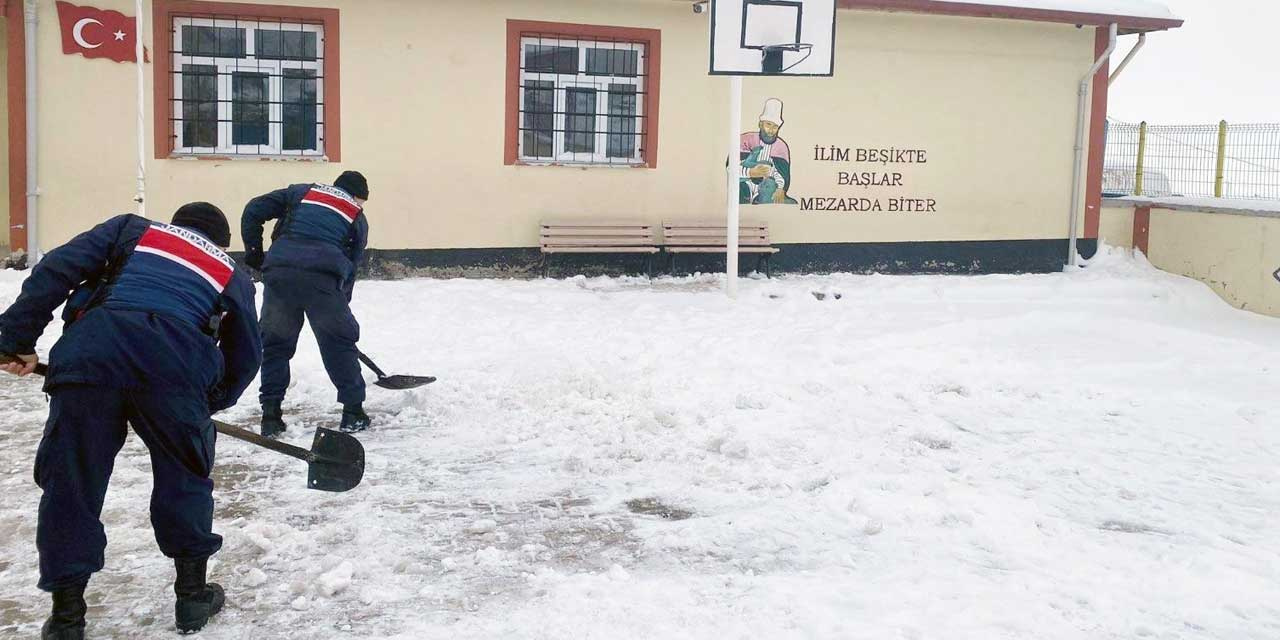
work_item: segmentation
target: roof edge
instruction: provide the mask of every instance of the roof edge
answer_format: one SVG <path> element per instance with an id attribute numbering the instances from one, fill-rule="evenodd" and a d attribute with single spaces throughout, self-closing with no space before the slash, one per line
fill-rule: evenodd
<path id="1" fill-rule="evenodd" d="M 1005 5 L 981 4 L 932 0 L 836 0 L 840 9 L 857 10 L 922 13 L 966 17 L 995 18 L 1096 26 L 1118 24 L 1123 33 L 1139 33 L 1179 28 L 1184 24 L 1184 20 L 1173 18 L 1158 18 L 1034 8 Z"/>

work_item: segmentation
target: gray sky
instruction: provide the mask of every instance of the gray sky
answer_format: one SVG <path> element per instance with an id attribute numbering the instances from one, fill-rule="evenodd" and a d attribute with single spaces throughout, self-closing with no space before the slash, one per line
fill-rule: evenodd
<path id="1" fill-rule="evenodd" d="M 1120 121 L 1180 124 L 1228 122 L 1280 122 L 1280 3 L 1275 0 L 1164 0 L 1174 13 L 1187 22 L 1181 29 L 1150 34 L 1144 48 L 1111 88 L 1109 116 Z M 1132 47 L 1137 36 L 1123 36 L 1111 62 L 1118 64 Z"/>

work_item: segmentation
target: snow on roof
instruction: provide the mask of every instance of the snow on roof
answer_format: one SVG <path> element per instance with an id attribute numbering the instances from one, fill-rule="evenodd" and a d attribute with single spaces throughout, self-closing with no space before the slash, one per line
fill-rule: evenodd
<path id="1" fill-rule="evenodd" d="M 1055 11 L 1170 20 L 1178 19 L 1167 6 L 1162 3 L 1149 0 L 937 0 L 943 2 L 955 4 L 992 5 L 998 6 Z"/>
<path id="2" fill-rule="evenodd" d="M 1280 201 L 1272 200 L 1169 196 L 1164 197 L 1126 196 L 1115 198 L 1104 198 L 1110 204 L 1125 204 L 1137 206 L 1148 206 L 1159 209 L 1194 211 L 1205 213 L 1220 213 L 1266 217 L 1280 217 Z"/>
<path id="3" fill-rule="evenodd" d="M 919 13 L 1039 21 L 1095 26 L 1102 26 L 1114 23 L 1119 24 L 1122 34 L 1178 28 L 1183 24 L 1163 3 L 1152 0 L 838 0 L 838 6 L 844 9 Z"/>

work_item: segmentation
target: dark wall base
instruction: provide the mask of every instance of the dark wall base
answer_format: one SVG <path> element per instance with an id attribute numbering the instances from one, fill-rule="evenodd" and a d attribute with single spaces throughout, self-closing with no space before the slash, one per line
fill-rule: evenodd
<path id="1" fill-rule="evenodd" d="M 1060 271 L 1065 263 L 1068 241 L 1056 240 L 790 244 L 776 245 L 782 250 L 772 258 L 773 273 L 816 273 L 951 274 L 1044 273 Z M 445 277 L 537 277 L 541 275 L 542 255 L 538 248 L 369 250 L 363 271 L 367 276 L 389 278 L 414 276 Z M 645 256 L 602 254 L 598 255 L 557 255 L 552 258 L 550 276 L 644 274 Z M 724 256 L 682 254 L 678 260 L 679 273 L 724 271 Z M 1083 239 L 1078 242 L 1079 253 L 1088 259 L 1097 251 L 1097 240 Z M 756 269 L 756 256 L 744 254 L 740 258 L 741 271 L 746 273 Z M 668 256 L 659 253 L 654 259 L 655 274 L 667 273 Z"/>

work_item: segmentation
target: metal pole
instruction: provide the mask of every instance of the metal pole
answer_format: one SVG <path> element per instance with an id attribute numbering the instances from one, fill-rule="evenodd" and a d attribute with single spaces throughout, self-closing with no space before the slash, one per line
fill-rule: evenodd
<path id="1" fill-rule="evenodd" d="M 145 57 L 142 33 L 143 29 L 143 0 L 135 0 L 135 57 L 137 77 L 137 137 L 138 155 L 137 178 L 137 193 L 135 197 L 139 216 L 146 217 L 146 208 L 145 199 L 146 193 L 145 146 L 146 142 L 145 129 L 145 82 L 144 65 Z"/>
<path id="2" fill-rule="evenodd" d="M 1219 125 L 1218 143 L 1215 182 L 1215 197 L 1222 198 L 1224 194 L 1224 180 L 1226 149 L 1228 133 L 1228 124 L 1224 119 Z"/>
<path id="3" fill-rule="evenodd" d="M 1135 195 L 1139 196 L 1143 195 L 1143 187 L 1147 131 L 1148 123 L 1144 121 L 1140 123 L 1138 146 L 1138 152 L 1136 161 L 1135 178 Z"/>
<path id="4" fill-rule="evenodd" d="M 730 151 L 727 169 L 727 213 L 726 228 L 727 244 L 726 293 L 732 299 L 737 297 L 738 281 L 740 204 L 739 197 L 740 171 L 742 80 L 741 76 L 730 76 L 729 107 Z"/>
<path id="5" fill-rule="evenodd" d="M 39 151 L 37 81 L 37 0 L 24 0 L 25 36 L 26 133 L 27 151 L 26 161 L 28 182 L 26 197 L 27 205 L 27 245 L 28 265 L 35 265 L 41 257 L 38 230 L 39 215 L 38 206 L 39 202 L 38 157 Z"/>

